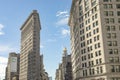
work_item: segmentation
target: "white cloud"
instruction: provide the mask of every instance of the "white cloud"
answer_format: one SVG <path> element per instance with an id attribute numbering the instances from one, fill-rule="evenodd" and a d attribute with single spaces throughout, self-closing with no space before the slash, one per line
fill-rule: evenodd
<path id="1" fill-rule="evenodd" d="M 68 17 L 64 18 L 63 18 L 59 20 L 56 24 L 59 26 L 67 25 L 68 21 Z"/>
<path id="2" fill-rule="evenodd" d="M 54 39 L 48 39 L 47 42 L 56 42 L 58 40 Z"/>
<path id="3" fill-rule="evenodd" d="M 1 24 L 0 25 L 0 35 L 4 35 L 4 32 L 1 30 L 5 27 Z"/>
<path id="4" fill-rule="evenodd" d="M 44 48 L 45 47 L 41 44 L 40 43 L 40 48 Z"/>
<path id="5" fill-rule="evenodd" d="M 0 57 L 0 79 L 3 80 L 5 78 L 5 74 L 7 63 L 8 59 L 4 57 Z"/>
<path id="6" fill-rule="evenodd" d="M 17 50 L 9 45 L 0 45 L 0 52 L 11 52 Z"/>
<path id="7" fill-rule="evenodd" d="M 65 29 L 64 28 L 61 32 L 63 36 L 67 36 L 70 35 L 70 30 Z"/>
<path id="8" fill-rule="evenodd" d="M 8 60 L 6 59 L 8 58 L 2 57 L 0 55 L 0 64 L 6 64 Z"/>
<path id="9" fill-rule="evenodd" d="M 60 16 L 68 16 L 68 11 L 58 11 L 56 15 L 57 17 Z"/>
<path id="10" fill-rule="evenodd" d="M 56 23 L 57 26 L 62 26 L 67 25 L 69 17 L 68 11 L 58 11 L 56 14 L 56 16 L 58 20 Z"/>

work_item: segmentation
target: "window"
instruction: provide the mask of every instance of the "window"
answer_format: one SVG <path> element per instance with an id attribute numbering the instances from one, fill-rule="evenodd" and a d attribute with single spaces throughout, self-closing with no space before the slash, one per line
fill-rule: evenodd
<path id="1" fill-rule="evenodd" d="M 114 16 L 114 12 L 112 11 L 104 11 L 104 15 L 107 16 Z"/>
<path id="2" fill-rule="evenodd" d="M 106 42 L 108 43 L 108 46 L 112 46 L 112 42 L 110 41 Z"/>
<path id="3" fill-rule="evenodd" d="M 109 60 L 109 62 L 113 62 L 111 63 L 115 62 L 119 62 L 119 57 L 110 57 Z"/>
<path id="4" fill-rule="evenodd" d="M 113 0 L 102 0 L 105 2 L 111 2 Z"/>
<path id="5" fill-rule="evenodd" d="M 117 16 L 120 16 L 120 11 L 117 11 Z"/>
<path id="6" fill-rule="evenodd" d="M 114 57 L 114 62 L 119 62 L 119 57 Z"/>
<path id="7" fill-rule="evenodd" d="M 116 2 L 120 2 L 120 0 L 116 0 Z"/>
<path id="8" fill-rule="evenodd" d="M 107 50 L 109 51 L 109 54 L 113 54 L 113 50 L 111 49 Z"/>
<path id="9" fill-rule="evenodd" d="M 120 4 L 116 4 L 116 8 L 119 9 L 120 9 Z"/>
<path id="10" fill-rule="evenodd" d="M 108 46 L 117 46 L 117 41 L 108 41 Z"/>
<path id="11" fill-rule="evenodd" d="M 92 6 L 96 5 L 96 0 L 92 0 L 91 4 Z"/>
<path id="12" fill-rule="evenodd" d="M 99 52 L 99 57 L 101 54 L 101 50 L 97 51 Z"/>
<path id="13" fill-rule="evenodd" d="M 114 58 L 112 57 L 110 57 L 109 60 L 109 62 L 114 62 Z"/>
<path id="14" fill-rule="evenodd" d="M 97 6 L 95 6 L 92 10 L 92 14 L 94 14 L 97 10 Z"/>
<path id="15" fill-rule="evenodd" d="M 97 12 L 95 15 L 95 19 L 97 19 Z"/>
<path id="16" fill-rule="evenodd" d="M 89 70 L 89 74 L 92 75 L 91 68 Z"/>
<path id="17" fill-rule="evenodd" d="M 113 7 L 113 5 L 111 4 L 104 4 L 104 8 L 107 9 L 112 9 Z"/>
<path id="18" fill-rule="evenodd" d="M 114 16 L 114 12 L 113 11 L 109 11 L 109 16 Z"/>
<path id="19" fill-rule="evenodd" d="M 106 26 L 106 30 L 109 31 L 110 31 L 110 26 Z"/>
<path id="20" fill-rule="evenodd" d="M 103 69 L 101 65 L 100 69 L 100 73 L 103 73 Z"/>
<path id="21" fill-rule="evenodd" d="M 107 18 L 105 18 L 105 23 L 109 23 L 109 19 Z"/>
<path id="22" fill-rule="evenodd" d="M 97 58 L 96 60 L 96 64 L 98 64 L 99 63 Z"/>
<path id="23" fill-rule="evenodd" d="M 120 72 L 120 65 L 111 65 L 111 72 Z M 119 79 L 115 79 L 115 80 L 119 80 L 120 78 Z"/>
<path id="24" fill-rule="evenodd" d="M 120 72 L 120 65 L 116 65 L 115 67 L 116 71 L 115 69 L 116 72 Z"/>
<path id="25" fill-rule="evenodd" d="M 94 67 L 92 70 L 92 74 L 96 73 L 95 72 Z"/>
<path id="26" fill-rule="evenodd" d="M 100 43 L 98 43 L 94 45 L 95 49 L 100 48 Z"/>
<path id="27" fill-rule="evenodd" d="M 115 72 L 115 68 L 113 64 L 111 67 L 111 72 Z"/>
<path id="28" fill-rule="evenodd" d="M 99 68 L 98 66 L 96 72 L 97 70 L 97 74 L 99 74 Z"/>
<path id="29" fill-rule="evenodd" d="M 102 58 L 100 58 L 99 61 L 100 65 L 102 62 Z"/>
<path id="30" fill-rule="evenodd" d="M 112 37 L 113 39 L 116 38 L 116 33 L 112 33 Z"/>
<path id="31" fill-rule="evenodd" d="M 108 50 L 109 54 L 118 54 L 118 49 L 110 49 Z"/>
<path id="32" fill-rule="evenodd" d="M 118 54 L 118 49 L 114 49 L 114 54 Z"/>
<path id="33" fill-rule="evenodd" d="M 97 50 L 95 53 L 96 56 L 98 56 Z"/>
<path id="34" fill-rule="evenodd" d="M 110 23 L 114 23 L 114 21 L 115 23 L 114 18 L 110 18 L 109 21 L 110 19 Z"/>
<path id="35" fill-rule="evenodd" d="M 120 18 L 118 18 L 118 23 L 120 23 Z"/>
<path id="36" fill-rule="evenodd" d="M 104 11 L 104 15 L 107 16 L 109 16 L 108 11 Z"/>
<path id="37" fill-rule="evenodd" d="M 86 31 L 90 30 L 91 28 L 90 24 L 89 26 L 86 27 Z"/>
<path id="38" fill-rule="evenodd" d="M 113 41 L 113 46 L 117 46 L 117 41 Z"/>
<path id="39" fill-rule="evenodd" d="M 115 26 L 111 26 L 111 31 L 115 31 L 116 29 L 116 27 Z"/>

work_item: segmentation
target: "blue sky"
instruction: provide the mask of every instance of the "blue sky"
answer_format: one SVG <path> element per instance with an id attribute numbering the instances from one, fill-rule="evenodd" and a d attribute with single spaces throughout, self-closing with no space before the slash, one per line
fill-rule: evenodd
<path id="1" fill-rule="evenodd" d="M 58 68 L 58 64 L 61 62 L 62 52 L 63 48 L 66 47 L 68 48 L 68 53 L 70 53 L 70 35 L 69 26 L 67 25 L 70 9 L 72 0 L 11 0 L 13 1 L 7 0 L 0 0 L 0 79 L 2 79 L 4 75 L 4 70 L 6 65 L 9 52 L 15 52 L 19 53 L 20 51 L 20 30 L 19 30 L 21 26 L 27 18 L 28 16 L 34 9 L 38 11 L 40 15 L 41 27 L 42 27 L 41 34 L 41 45 L 40 43 L 41 48 L 40 51 L 42 52 L 40 53 L 44 55 L 44 63 L 46 71 L 49 73 L 49 76 L 52 76 L 54 79 L 56 67 L 57 68 Z"/>

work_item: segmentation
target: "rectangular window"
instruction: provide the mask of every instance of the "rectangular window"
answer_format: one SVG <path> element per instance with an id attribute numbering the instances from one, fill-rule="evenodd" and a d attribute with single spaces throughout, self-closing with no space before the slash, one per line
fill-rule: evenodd
<path id="1" fill-rule="evenodd" d="M 115 31 L 116 29 L 116 27 L 115 26 L 111 26 L 111 31 Z"/>
<path id="2" fill-rule="evenodd" d="M 107 31 L 110 31 L 110 26 L 107 25 L 106 28 Z"/>
<path id="3" fill-rule="evenodd" d="M 116 38 L 116 33 L 112 33 L 112 37 L 113 39 Z"/>
<path id="4" fill-rule="evenodd" d="M 119 62 L 119 57 L 114 57 L 114 62 Z"/>
<path id="5" fill-rule="evenodd" d="M 107 44 L 108 42 L 108 46 L 112 46 L 112 41 L 108 41 Z"/>
<path id="6" fill-rule="evenodd" d="M 117 46 L 117 41 L 113 41 L 113 46 Z"/>
<path id="7" fill-rule="evenodd" d="M 107 16 L 109 16 L 108 11 L 104 11 L 104 15 Z"/>
<path id="8" fill-rule="evenodd" d="M 104 4 L 104 8 L 107 9 L 112 9 L 113 7 L 113 5 L 111 4 Z"/>
<path id="9" fill-rule="evenodd" d="M 99 61 L 100 65 L 102 62 L 102 58 L 100 58 Z"/>
<path id="10" fill-rule="evenodd" d="M 110 57 L 109 60 L 109 62 L 114 62 L 114 58 L 112 57 Z"/>
<path id="11" fill-rule="evenodd" d="M 109 51 L 109 54 L 113 54 L 113 50 L 111 49 L 107 50 Z"/>
<path id="12" fill-rule="evenodd" d="M 120 23 L 120 18 L 118 18 L 118 23 Z"/>
<path id="13" fill-rule="evenodd" d="M 120 0 L 116 0 L 116 2 L 120 2 Z"/>
<path id="14" fill-rule="evenodd" d="M 97 58 L 96 60 L 96 64 L 98 64 L 99 63 Z"/>
<path id="15" fill-rule="evenodd" d="M 113 0 L 102 0 L 105 2 L 111 2 Z"/>
<path id="16" fill-rule="evenodd" d="M 101 50 L 97 51 L 99 52 L 99 57 L 101 54 Z"/>
<path id="17" fill-rule="evenodd" d="M 115 72 L 115 68 L 114 65 L 111 65 L 111 72 Z"/>
<path id="18" fill-rule="evenodd" d="M 119 9 L 120 9 L 120 4 L 116 4 L 116 8 Z"/>
<path id="19" fill-rule="evenodd" d="M 108 39 L 111 38 L 111 33 L 107 33 L 107 37 Z"/>
<path id="20" fill-rule="evenodd" d="M 114 23 L 114 21 L 115 23 L 114 18 L 110 18 L 110 23 Z"/>
<path id="21" fill-rule="evenodd" d="M 117 11 L 117 16 L 120 16 L 120 11 Z"/>
<path id="22" fill-rule="evenodd" d="M 114 16 L 114 12 L 113 11 L 109 11 L 109 16 Z"/>
<path id="23" fill-rule="evenodd" d="M 107 18 L 105 18 L 105 23 L 109 23 L 109 19 Z"/>
<path id="24" fill-rule="evenodd" d="M 118 49 L 114 49 L 114 54 L 118 54 Z"/>

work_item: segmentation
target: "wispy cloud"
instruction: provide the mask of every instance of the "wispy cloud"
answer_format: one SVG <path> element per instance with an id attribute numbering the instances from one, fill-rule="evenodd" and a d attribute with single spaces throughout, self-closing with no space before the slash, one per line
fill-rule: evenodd
<path id="1" fill-rule="evenodd" d="M 70 30 L 66 29 L 62 29 L 61 33 L 62 33 L 63 36 L 67 36 L 70 35 Z"/>
<path id="2" fill-rule="evenodd" d="M 4 25 L 0 24 L 0 35 L 4 35 L 4 33 L 2 29 L 4 28 Z"/>
<path id="3" fill-rule="evenodd" d="M 57 26 L 62 26 L 67 25 L 68 21 L 68 17 L 69 17 L 68 11 L 58 11 L 56 14 L 56 16 L 58 20 L 56 23 Z"/>
<path id="4" fill-rule="evenodd" d="M 0 55 L 0 64 L 5 64 L 6 65 L 8 61 L 8 59 L 4 57 L 1 57 Z"/>
<path id="5" fill-rule="evenodd" d="M 58 17 L 68 17 L 69 15 L 68 16 L 68 11 L 58 11 L 56 15 Z"/>
<path id="6" fill-rule="evenodd" d="M 15 50 L 15 48 L 14 48 L 9 45 L 0 45 L 0 52 L 10 52 Z"/>
<path id="7" fill-rule="evenodd" d="M 17 47 L 13 47 L 12 45 L 6 44 L 2 45 L 4 44 L 0 44 L 0 54 L 2 55 L 6 55 L 10 53 L 11 52 L 19 52 L 19 48 Z"/>
<path id="8" fill-rule="evenodd" d="M 56 24 L 59 26 L 67 25 L 68 21 L 68 17 L 64 18 L 63 18 L 59 20 Z"/>
<path id="9" fill-rule="evenodd" d="M 44 48 L 45 47 L 41 44 L 40 43 L 40 48 Z"/>
<path id="10" fill-rule="evenodd" d="M 5 72 L 7 64 L 8 59 L 4 57 L 0 57 L 0 79 L 4 79 L 5 75 Z"/>
<path id="11" fill-rule="evenodd" d="M 47 42 L 56 42 L 58 40 L 54 39 L 48 39 Z"/>

